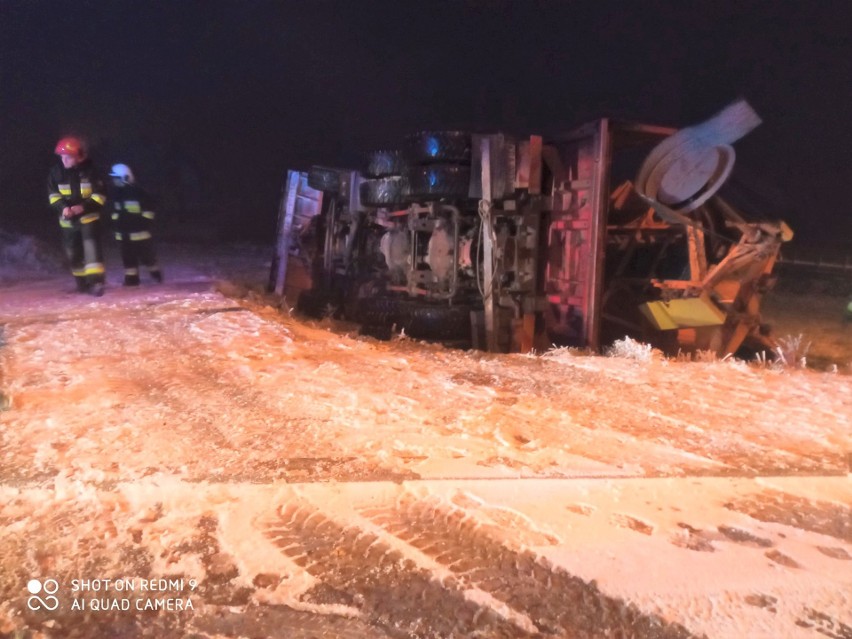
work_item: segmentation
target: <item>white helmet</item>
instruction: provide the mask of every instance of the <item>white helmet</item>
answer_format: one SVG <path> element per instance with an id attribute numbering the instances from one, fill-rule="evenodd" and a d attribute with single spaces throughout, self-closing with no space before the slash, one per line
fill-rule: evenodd
<path id="1" fill-rule="evenodd" d="M 135 181 L 132 171 L 128 165 L 119 163 L 114 165 L 111 167 L 110 176 L 119 179 L 128 184 L 133 184 Z"/>

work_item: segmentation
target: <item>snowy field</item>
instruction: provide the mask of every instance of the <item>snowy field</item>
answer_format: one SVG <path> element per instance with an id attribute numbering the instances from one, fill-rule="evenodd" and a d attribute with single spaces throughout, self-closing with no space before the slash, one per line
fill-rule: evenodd
<path id="1" fill-rule="evenodd" d="M 848 348 L 848 335 L 794 316 L 795 303 L 772 302 L 782 323 L 820 338 L 822 370 L 763 367 L 737 361 L 681 362 L 658 358 L 582 356 L 564 350 L 530 356 L 466 352 L 400 338 L 385 343 L 357 335 L 356 326 L 293 317 L 286 304 L 262 294 L 272 249 L 231 245 L 208 252 L 186 244 L 161 246 L 166 284 L 123 289 L 116 255 L 109 254 L 107 293 L 99 299 L 73 294 L 71 278 L 36 243 L 8 236 L 0 248 L 0 637 L 323 638 L 663 637 L 852 639 L 852 368 L 829 342 Z M 820 299 L 807 307 L 816 323 Z"/>

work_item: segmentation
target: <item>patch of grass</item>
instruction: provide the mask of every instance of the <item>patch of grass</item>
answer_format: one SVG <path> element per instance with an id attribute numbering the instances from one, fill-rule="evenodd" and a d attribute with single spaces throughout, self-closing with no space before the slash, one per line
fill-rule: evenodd
<path id="1" fill-rule="evenodd" d="M 805 292 L 800 293 L 787 290 L 774 290 L 765 298 L 762 308 L 762 317 L 772 326 L 774 335 L 807 336 L 807 367 L 819 370 L 839 370 L 845 372 L 852 372 L 852 323 L 844 322 L 845 297 L 832 296 Z M 786 344 L 785 357 L 790 357 L 792 344 Z"/>
<path id="2" fill-rule="evenodd" d="M 605 354 L 609 357 L 614 357 L 630 359 L 645 362 L 662 359 L 663 357 L 661 351 L 655 349 L 649 344 L 645 344 L 637 341 L 627 336 L 622 339 L 617 340 L 607 349 Z"/>
<path id="3" fill-rule="evenodd" d="M 795 336 L 789 335 L 779 339 L 774 351 L 777 357 L 774 363 L 783 368 L 806 368 L 807 364 L 807 354 L 811 346 L 811 341 L 805 341 L 803 334 Z"/>

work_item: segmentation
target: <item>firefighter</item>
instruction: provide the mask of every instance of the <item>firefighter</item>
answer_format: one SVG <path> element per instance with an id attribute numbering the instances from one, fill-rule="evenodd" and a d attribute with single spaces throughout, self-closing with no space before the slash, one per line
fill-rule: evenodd
<path id="1" fill-rule="evenodd" d="M 87 155 L 85 145 L 80 138 L 71 136 L 59 139 L 54 152 L 60 157 L 61 163 L 54 166 L 49 173 L 48 182 L 49 203 L 59 217 L 63 246 L 75 280 L 77 291 L 91 294 L 98 297 L 103 295 L 105 276 L 101 235 L 100 212 L 106 200 L 104 184 Z"/>
<path id="2" fill-rule="evenodd" d="M 152 228 L 155 215 L 147 192 L 137 185 L 132 170 L 125 164 L 114 164 L 109 174 L 114 184 L 109 196 L 113 204 L 112 218 L 115 229 L 115 237 L 120 242 L 121 254 L 124 267 L 124 286 L 138 286 L 140 282 L 139 263 L 146 267 L 154 281 L 160 283 L 164 280 L 157 262 L 153 243 Z"/>

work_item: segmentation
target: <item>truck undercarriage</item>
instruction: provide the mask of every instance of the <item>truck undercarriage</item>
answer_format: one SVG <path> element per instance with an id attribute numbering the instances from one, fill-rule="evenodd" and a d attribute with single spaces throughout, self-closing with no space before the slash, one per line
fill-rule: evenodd
<path id="1" fill-rule="evenodd" d="M 600 119 L 555 139 L 429 130 L 408 136 L 401 150 L 373 152 L 361 172 L 315 166 L 305 174 L 290 170 L 280 207 L 277 252 L 269 285 L 289 300 L 298 295 L 297 309 L 315 316 L 331 314 L 361 323 L 363 332 L 381 337 L 400 330 L 410 336 L 496 352 L 528 352 L 563 345 L 597 350 L 626 335 L 669 352 L 711 351 L 722 356 L 744 348 L 770 350 L 774 342 L 760 318 L 760 299 L 773 283 L 772 271 L 781 244 L 793 235 L 784 223 L 740 212 L 719 192 L 733 169 L 733 142 L 760 122 L 748 105 L 740 101 L 701 125 L 680 130 Z"/>

